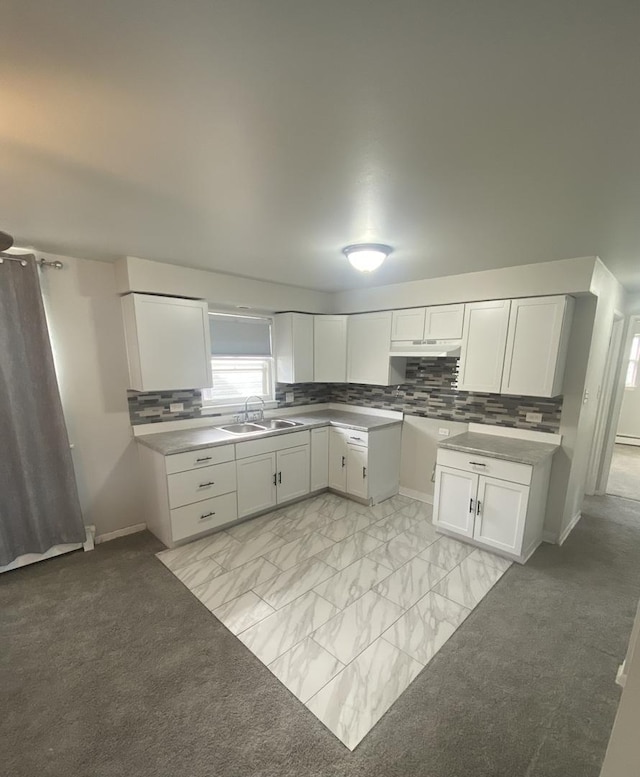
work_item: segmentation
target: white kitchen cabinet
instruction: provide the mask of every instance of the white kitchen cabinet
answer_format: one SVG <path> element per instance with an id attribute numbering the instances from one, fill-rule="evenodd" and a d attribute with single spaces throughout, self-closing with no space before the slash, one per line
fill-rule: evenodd
<path id="1" fill-rule="evenodd" d="M 208 305 L 206 301 L 135 293 L 122 296 L 122 305 L 129 370 L 129 388 L 140 392 L 210 387 L 212 383 Z"/>
<path id="2" fill-rule="evenodd" d="M 311 467 L 310 488 L 312 492 L 327 488 L 329 484 L 329 476 L 328 472 L 329 462 L 329 441 L 330 431 L 329 427 L 322 427 L 320 428 L 311 430 Z"/>
<path id="3" fill-rule="evenodd" d="M 461 339 L 463 331 L 464 309 L 464 304 L 432 306 L 425 309 L 425 319 L 423 339 L 428 340 L 432 340 Z"/>
<path id="4" fill-rule="evenodd" d="M 542 537 L 552 457 L 548 456 L 534 466 L 484 455 L 480 455 L 439 448 L 437 456 L 433 522 L 438 531 L 464 539 L 480 547 L 497 551 L 521 563 L 525 562 L 539 545 Z"/>
<path id="5" fill-rule="evenodd" d="M 246 458 L 236 462 L 237 468 L 238 503 L 238 516 L 242 518 L 252 514 L 267 510 L 275 506 L 277 502 L 277 476 L 276 451 Z"/>
<path id="6" fill-rule="evenodd" d="M 414 308 L 412 309 L 394 310 L 392 313 L 392 322 L 391 341 L 407 341 L 422 340 L 424 335 L 425 323 L 425 308 Z"/>
<path id="7" fill-rule="evenodd" d="M 482 476 L 479 476 L 475 511 L 476 515 L 473 537 L 484 544 L 507 553 L 518 555 L 522 546 L 530 487 L 524 485 Z"/>
<path id="8" fill-rule="evenodd" d="M 441 528 L 446 529 L 462 536 L 469 537 L 474 535 L 475 503 L 479 475 L 439 465 L 436 469 L 436 477 L 434 493 L 434 515 L 438 517 L 433 523 Z"/>
<path id="9" fill-rule="evenodd" d="M 347 464 L 346 468 L 347 472 L 347 493 L 362 499 L 367 499 L 369 495 L 369 490 L 367 477 L 368 459 L 368 448 L 360 445 L 347 444 Z"/>
<path id="10" fill-rule="evenodd" d="M 313 353 L 314 363 L 313 378 L 314 382 L 339 383 L 346 383 L 347 359 L 347 331 L 348 317 L 344 315 L 316 315 L 314 319 L 314 336 Z"/>
<path id="11" fill-rule="evenodd" d="M 377 313 L 358 314 L 349 316 L 348 331 L 347 381 L 351 383 L 377 385 L 392 385 L 401 383 L 404 379 L 406 360 L 402 358 L 390 358 L 392 315 L 391 310 Z"/>
<path id="12" fill-rule="evenodd" d="M 276 368 L 276 381 L 280 383 L 297 383 L 312 382 L 314 378 L 314 316 L 309 314 L 295 313 L 282 313 L 274 316 L 274 352 Z"/>
<path id="13" fill-rule="evenodd" d="M 552 397 L 561 394 L 574 304 L 573 298 L 565 295 L 520 299 L 514 299 L 511 304 L 501 389 L 503 394 L 543 397 Z"/>
<path id="14" fill-rule="evenodd" d="M 359 430 L 339 427 L 331 427 L 329 437 L 329 488 L 366 502 L 375 504 L 397 493 L 399 486 L 399 468 L 401 437 L 401 424 L 395 424 L 387 427 L 378 428 L 365 432 Z"/>
<path id="15" fill-rule="evenodd" d="M 283 450 L 277 452 L 276 460 L 277 474 L 277 503 L 279 504 L 305 496 L 310 490 L 310 447 L 309 444 Z"/>
<path id="16" fill-rule="evenodd" d="M 501 388 L 511 300 L 499 300 L 498 301 L 478 302 L 465 305 L 462 345 L 459 369 L 458 390 L 486 393 L 500 393 Z"/>

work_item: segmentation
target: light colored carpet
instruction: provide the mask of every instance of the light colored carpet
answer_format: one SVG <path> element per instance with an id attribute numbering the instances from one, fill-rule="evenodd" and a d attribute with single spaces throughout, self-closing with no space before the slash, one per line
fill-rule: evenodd
<path id="1" fill-rule="evenodd" d="M 640 447 L 616 444 L 614 450 L 611 469 L 606 489 L 608 494 L 634 500 L 640 500 Z"/>

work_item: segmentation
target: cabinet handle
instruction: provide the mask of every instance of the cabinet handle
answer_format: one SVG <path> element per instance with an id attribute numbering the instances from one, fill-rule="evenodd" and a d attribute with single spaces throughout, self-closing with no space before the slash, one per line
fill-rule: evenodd
<path id="1" fill-rule="evenodd" d="M 469 461 L 469 464 L 475 466 L 485 467 L 488 466 L 484 463 L 477 462 L 473 461 Z"/>
<path id="2" fill-rule="evenodd" d="M 480 515 L 481 511 L 481 501 L 479 500 L 477 500 L 476 507 L 476 515 Z"/>
<path id="3" fill-rule="evenodd" d="M 215 483 L 214 481 L 210 481 L 210 482 L 203 483 L 198 486 L 199 489 L 202 488 L 208 487 L 214 485 Z"/>
<path id="4" fill-rule="evenodd" d="M 211 511 L 211 512 L 201 515 L 199 520 L 205 520 L 215 515 L 216 514 L 215 511 Z"/>
<path id="5" fill-rule="evenodd" d="M 281 470 L 278 474 L 278 483 L 281 484 L 282 482 L 282 475 Z"/>
<path id="6" fill-rule="evenodd" d="M 473 498 L 470 498 L 469 511 L 471 513 L 475 512 L 474 511 L 474 502 Z"/>
<path id="7" fill-rule="evenodd" d="M 195 459 L 196 463 L 200 462 L 207 461 L 211 460 L 213 458 L 210 456 L 205 456 L 207 457 L 202 457 Z"/>
<path id="8" fill-rule="evenodd" d="M 342 456 L 342 463 L 341 465 L 343 469 L 345 466 L 345 456 Z"/>
<path id="9" fill-rule="evenodd" d="M 366 467 L 363 466 L 362 471 L 363 469 L 363 476 L 362 474 L 363 479 L 366 478 Z"/>
<path id="10" fill-rule="evenodd" d="M 350 439 L 358 441 L 362 441 L 362 438 L 354 436 L 351 436 Z"/>
<path id="11" fill-rule="evenodd" d="M 277 473 L 274 473 L 273 478 L 273 483 L 275 487 L 277 484 Z"/>

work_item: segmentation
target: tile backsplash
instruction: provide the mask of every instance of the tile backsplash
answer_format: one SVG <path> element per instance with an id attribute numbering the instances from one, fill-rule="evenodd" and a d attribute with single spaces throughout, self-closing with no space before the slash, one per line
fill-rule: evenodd
<path id="1" fill-rule="evenodd" d="M 475 393 L 458 391 L 456 387 L 458 364 L 458 358 L 422 358 L 408 360 L 405 381 L 399 386 L 377 386 L 354 384 L 328 384 L 322 383 L 276 384 L 276 400 L 279 407 L 291 407 L 333 402 L 400 411 L 407 414 L 451 421 L 484 423 L 554 433 L 559 431 L 562 406 L 562 397 L 552 399 Z M 201 390 L 187 390 L 149 393 L 128 392 L 129 411 L 132 425 L 201 417 L 202 403 Z M 542 422 L 534 423 L 526 421 L 527 412 L 542 413 Z M 170 403 L 183 402 L 184 411 L 170 412 Z M 284 395 L 293 391 L 294 401 L 287 403 Z"/>

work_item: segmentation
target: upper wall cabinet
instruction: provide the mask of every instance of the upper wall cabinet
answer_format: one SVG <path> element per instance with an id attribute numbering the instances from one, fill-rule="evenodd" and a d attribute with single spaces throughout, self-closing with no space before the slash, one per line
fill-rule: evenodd
<path id="1" fill-rule="evenodd" d="M 561 394 L 574 301 L 572 297 L 562 296 L 516 299 L 512 301 L 511 306 L 501 389 L 503 394 L 551 397 Z"/>
<path id="2" fill-rule="evenodd" d="M 406 363 L 404 359 L 390 358 L 392 314 L 389 310 L 377 313 L 359 314 L 349 316 L 348 326 L 347 373 L 347 381 L 351 383 L 381 385 L 391 385 L 404 381 L 404 368 Z"/>
<path id="3" fill-rule="evenodd" d="M 344 315 L 316 315 L 314 319 L 314 382 L 341 383 L 346 383 L 347 357 L 347 331 L 348 317 Z"/>
<path id="4" fill-rule="evenodd" d="M 469 303 L 465 307 L 462 346 L 459 370 L 458 390 L 488 393 L 500 393 L 511 304 L 510 300 Z"/>
<path id="5" fill-rule="evenodd" d="M 122 301 L 130 379 L 129 388 L 138 391 L 151 391 L 210 387 L 212 381 L 210 361 L 211 357 L 207 301 L 133 293 L 123 296 Z"/>
<path id="6" fill-rule="evenodd" d="M 454 339 L 460 339 L 462 335 L 464 311 L 464 304 L 456 304 L 392 311 L 392 329 L 391 338 L 392 342 Z"/>
<path id="7" fill-rule="evenodd" d="M 314 316 L 309 314 L 293 313 L 282 313 L 274 316 L 274 351 L 276 366 L 276 381 L 280 383 L 295 383 L 312 382 L 314 378 Z"/>

